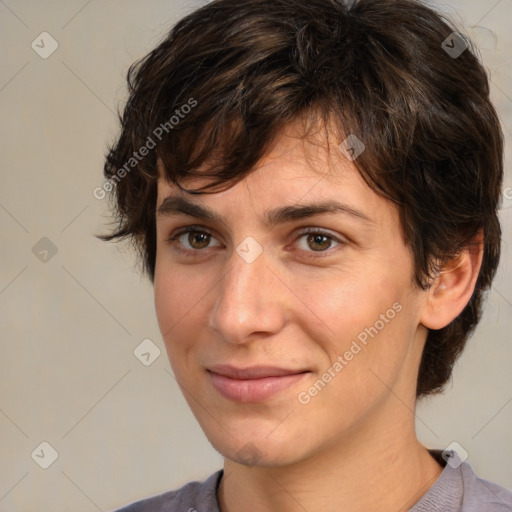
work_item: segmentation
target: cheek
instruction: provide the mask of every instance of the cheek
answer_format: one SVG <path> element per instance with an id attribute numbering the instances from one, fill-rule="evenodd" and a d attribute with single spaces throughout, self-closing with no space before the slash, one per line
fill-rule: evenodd
<path id="1" fill-rule="evenodd" d="M 155 273 L 155 307 L 157 319 L 162 338 L 164 342 L 168 359 L 174 375 L 178 382 L 186 382 L 189 377 L 188 372 L 193 363 L 193 357 L 194 341 L 197 337 L 195 331 L 199 323 L 197 316 L 197 309 L 198 295 L 191 285 L 183 287 L 183 283 L 175 277 L 167 279 L 163 279 Z"/>
<path id="2" fill-rule="evenodd" d="M 171 341 L 178 340 L 191 339 L 190 333 L 198 323 L 197 317 L 201 299 L 205 293 L 205 289 L 197 279 L 188 279 L 186 273 L 176 271 L 167 271 L 157 262 L 155 273 L 154 292 L 155 309 L 160 331 L 169 352 Z M 184 331 L 190 334 L 187 336 L 183 336 Z"/>
<path id="3" fill-rule="evenodd" d="M 394 316 L 393 304 L 400 301 L 400 292 L 396 282 L 386 278 L 376 278 L 362 271 L 341 277 L 326 278 L 312 283 L 302 283 L 301 290 L 301 297 L 312 313 L 303 318 L 303 327 L 307 328 L 306 322 L 315 316 L 322 321 L 327 339 L 333 340 L 332 345 L 341 350 L 345 344 L 358 336 L 377 322 L 381 325 L 380 315 L 391 309 L 389 316 Z M 313 339 L 318 338 L 318 331 L 309 333 Z M 307 331 L 313 331 L 312 324 Z M 316 321 L 314 327 L 319 326 Z"/>
<path id="4" fill-rule="evenodd" d="M 410 320 L 412 312 L 406 312 L 404 305 L 408 289 L 403 281 L 384 276 L 372 276 L 367 273 L 365 278 L 349 278 L 335 282 L 328 280 L 304 289 L 306 300 L 310 300 L 311 308 L 321 319 L 325 327 L 323 336 L 317 331 L 318 322 L 312 323 L 307 319 L 302 319 L 302 327 L 311 339 L 317 342 L 329 359 L 324 368 L 318 367 L 319 372 L 327 371 L 329 365 L 342 358 L 343 369 L 337 373 L 340 377 L 334 387 L 340 386 L 351 393 L 364 394 L 372 388 L 382 386 L 378 381 L 379 376 L 385 382 L 394 379 L 400 370 L 400 366 L 406 358 L 414 334 L 413 324 Z M 372 380 L 376 386 L 371 386 Z"/>

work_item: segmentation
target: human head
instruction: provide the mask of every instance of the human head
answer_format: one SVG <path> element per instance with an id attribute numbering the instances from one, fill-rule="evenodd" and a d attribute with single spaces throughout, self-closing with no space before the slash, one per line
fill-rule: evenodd
<path id="1" fill-rule="evenodd" d="M 154 281 L 156 251 L 155 222 L 158 158 L 163 162 L 168 181 L 177 184 L 196 175 L 195 170 L 208 161 L 208 171 L 199 175 L 213 180 L 201 193 L 223 190 L 247 176 L 266 153 L 283 128 L 298 118 L 315 127 L 319 119 L 327 126 L 333 120 L 343 135 L 355 135 L 365 147 L 354 163 L 369 187 L 398 206 L 404 239 L 411 248 L 414 260 L 414 278 L 418 286 L 426 289 L 446 262 L 455 257 L 481 229 L 484 234 L 484 257 L 474 293 L 462 313 L 447 326 L 429 332 L 419 370 L 417 397 L 440 391 L 449 378 L 454 362 L 480 319 L 483 294 L 492 282 L 499 260 L 501 234 L 497 213 L 502 181 L 502 137 L 497 116 L 489 100 L 489 79 L 470 46 L 454 59 L 441 45 L 456 30 L 432 10 L 414 0 L 363 0 L 348 2 L 333 0 L 250 0 L 215 0 L 181 20 L 159 46 L 129 70 L 130 96 L 122 118 L 122 132 L 106 158 L 105 177 L 116 182 L 115 194 L 119 225 L 113 234 L 103 239 L 130 238 L 139 252 L 147 275 Z M 129 171 L 125 165 L 137 154 Z M 334 148 L 344 139 L 333 140 Z M 150 148 L 145 156 L 139 149 Z"/>

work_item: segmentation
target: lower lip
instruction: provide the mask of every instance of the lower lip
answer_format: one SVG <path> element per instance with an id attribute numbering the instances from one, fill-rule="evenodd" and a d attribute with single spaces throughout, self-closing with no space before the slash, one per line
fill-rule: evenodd
<path id="1" fill-rule="evenodd" d="M 213 385 L 220 394 L 229 400 L 242 403 L 251 403 L 263 401 L 278 393 L 292 386 L 304 377 L 308 372 L 297 374 L 273 377 L 267 377 L 255 379 L 246 379 L 244 380 L 231 378 L 210 372 Z"/>

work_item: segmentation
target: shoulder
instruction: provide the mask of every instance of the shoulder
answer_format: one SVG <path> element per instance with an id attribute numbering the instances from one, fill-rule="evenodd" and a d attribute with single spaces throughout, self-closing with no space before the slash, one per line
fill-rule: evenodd
<path id="1" fill-rule="evenodd" d="M 196 481 L 190 482 L 178 489 L 166 492 L 162 494 L 139 501 L 117 510 L 116 512 L 198 512 L 219 512 L 216 494 L 218 484 L 224 471 L 222 469 L 210 475 L 205 481 Z"/>
<path id="2" fill-rule="evenodd" d="M 497 484 L 478 477 L 474 472 L 469 464 L 463 463 L 460 468 L 464 490 L 462 508 L 463 512 L 483 511 L 502 512 L 508 512 L 512 511 L 512 491 L 505 488 Z"/>
<path id="3" fill-rule="evenodd" d="M 444 468 L 438 479 L 422 498 L 411 508 L 409 512 L 512 512 L 512 492 L 497 484 L 478 477 L 473 470 L 470 464 L 462 461 L 456 452 L 452 450 L 446 450 L 442 452 L 438 450 L 429 450 L 431 454 Z"/>

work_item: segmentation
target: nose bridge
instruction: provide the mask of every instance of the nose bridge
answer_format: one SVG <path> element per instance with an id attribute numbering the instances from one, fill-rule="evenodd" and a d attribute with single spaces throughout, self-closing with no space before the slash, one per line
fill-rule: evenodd
<path id="1" fill-rule="evenodd" d="M 260 253 L 257 257 L 246 257 L 252 251 L 244 252 L 245 247 L 242 243 L 233 254 L 229 263 L 229 270 L 220 281 L 216 298 L 210 314 L 210 326 L 221 334 L 224 340 L 234 343 L 243 343 L 253 332 L 277 332 L 282 326 L 284 317 L 275 287 L 279 284 L 267 265 L 268 261 L 264 254 Z"/>

